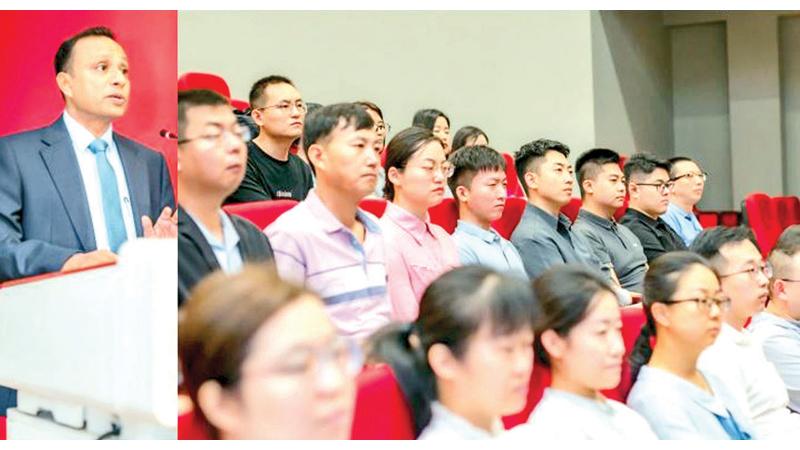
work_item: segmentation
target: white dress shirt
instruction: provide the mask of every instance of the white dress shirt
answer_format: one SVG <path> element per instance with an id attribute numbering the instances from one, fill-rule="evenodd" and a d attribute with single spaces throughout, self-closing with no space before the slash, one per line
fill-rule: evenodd
<path id="1" fill-rule="evenodd" d="M 77 158 L 87 198 L 97 249 L 110 250 L 105 219 L 100 183 L 95 156 L 87 146 L 96 139 L 91 132 L 64 111 L 63 119 Z M 124 171 L 117 147 L 114 141 L 112 126 L 110 125 L 100 138 L 108 144 L 107 158 L 115 173 L 116 177 L 123 219 L 127 236 L 126 240 L 136 238 L 136 231 L 131 200 Z"/>
<path id="2" fill-rule="evenodd" d="M 504 428 L 499 418 L 494 422 L 491 432 L 489 432 L 472 424 L 464 418 L 456 414 L 437 401 L 431 404 L 432 415 L 431 420 L 419 436 L 418 440 L 428 440 L 432 439 L 441 440 L 470 440 L 491 439 L 504 432 Z"/>
<path id="3" fill-rule="evenodd" d="M 791 413 L 788 408 L 789 400 L 786 387 L 772 363 L 767 360 L 759 342 L 753 338 L 749 330 L 739 331 L 724 322 L 715 343 L 703 352 L 698 360 L 698 367 L 702 372 L 711 374 L 722 381 L 734 394 L 740 397 L 740 402 L 747 406 L 749 415 L 760 438 L 791 438 L 800 439 L 800 415 Z"/>

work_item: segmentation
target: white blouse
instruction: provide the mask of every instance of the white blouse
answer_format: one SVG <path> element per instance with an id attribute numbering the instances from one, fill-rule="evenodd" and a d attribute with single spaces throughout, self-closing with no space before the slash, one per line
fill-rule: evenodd
<path id="1" fill-rule="evenodd" d="M 451 411 L 439 402 L 431 403 L 432 417 L 429 423 L 419 436 L 418 440 L 468 440 L 491 439 L 499 435 L 504 432 L 504 428 L 500 419 L 498 418 L 493 425 L 491 432 L 489 432 L 472 424 L 464 418 Z"/>

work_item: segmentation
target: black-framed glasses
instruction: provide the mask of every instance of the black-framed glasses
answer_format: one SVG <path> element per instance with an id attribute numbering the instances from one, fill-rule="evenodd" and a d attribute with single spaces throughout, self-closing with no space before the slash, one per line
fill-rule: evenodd
<path id="1" fill-rule="evenodd" d="M 642 183 L 636 182 L 637 185 L 642 186 L 651 186 L 656 187 L 657 191 L 663 194 L 669 192 L 674 186 L 674 181 L 669 181 L 665 183 L 664 182 L 656 183 Z"/>
<path id="2" fill-rule="evenodd" d="M 758 266 L 754 266 L 738 271 L 727 274 L 720 274 L 718 278 L 724 278 L 741 274 L 748 273 L 752 279 L 756 279 L 758 274 L 758 273 L 762 273 L 767 279 L 772 278 L 773 274 L 773 271 L 771 266 L 767 264 L 762 264 Z"/>
<path id="3" fill-rule="evenodd" d="M 708 177 L 708 173 L 704 171 L 702 172 L 691 172 L 677 176 L 671 179 L 673 182 L 683 178 L 688 178 L 689 180 L 693 180 L 697 178 L 699 178 L 704 182 L 706 181 Z"/>
<path id="4" fill-rule="evenodd" d="M 231 130 L 226 130 L 219 128 L 217 132 L 212 132 L 191 138 L 180 139 L 176 142 L 180 145 L 195 141 L 201 141 L 205 144 L 211 146 L 221 144 L 226 134 L 230 134 L 238 138 L 245 143 L 249 142 L 253 138 L 249 128 L 241 125 L 236 124 Z"/>
<path id="5" fill-rule="evenodd" d="M 698 306 L 699 309 L 707 313 L 711 311 L 711 307 L 715 305 L 723 312 L 728 310 L 730 306 L 730 298 L 723 296 L 717 296 L 715 297 L 708 297 L 700 298 L 702 297 L 683 299 L 674 299 L 663 301 L 661 303 L 670 304 L 674 304 L 688 302 L 695 302 Z"/>
<path id="6" fill-rule="evenodd" d="M 307 106 L 305 102 L 300 100 L 293 103 L 289 102 L 282 102 L 278 104 L 265 106 L 256 108 L 252 108 L 253 111 L 257 110 L 274 109 L 278 112 L 284 114 L 289 113 L 295 107 L 299 112 L 304 113 L 307 111 Z"/>

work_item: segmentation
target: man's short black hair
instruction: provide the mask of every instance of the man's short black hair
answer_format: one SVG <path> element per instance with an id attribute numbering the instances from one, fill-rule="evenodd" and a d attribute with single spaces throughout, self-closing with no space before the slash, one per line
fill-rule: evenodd
<path id="1" fill-rule="evenodd" d="M 62 72 L 66 72 L 68 70 L 72 51 L 76 43 L 81 39 L 94 36 L 106 37 L 116 41 L 115 35 L 109 28 L 102 26 L 98 26 L 96 27 L 88 28 L 62 42 L 57 51 L 54 60 L 54 66 L 56 75 Z"/>
<path id="2" fill-rule="evenodd" d="M 623 170 L 627 184 L 630 184 L 632 176 L 641 174 L 646 176 L 649 175 L 658 169 L 664 169 L 669 175 L 670 171 L 670 164 L 666 161 L 657 158 L 649 154 L 642 153 L 638 153 L 631 156 L 625 164 Z"/>
<path id="3" fill-rule="evenodd" d="M 580 155 L 576 162 L 575 170 L 577 174 L 577 179 L 582 199 L 584 192 L 582 184 L 584 180 L 596 178 L 599 173 L 602 166 L 608 164 L 619 164 L 620 158 L 619 154 L 613 150 L 605 148 L 593 148 Z"/>
<path id="4" fill-rule="evenodd" d="M 693 159 L 685 156 L 677 156 L 666 160 L 670 165 L 670 178 L 674 178 L 676 175 L 675 171 L 676 163 L 681 162 L 694 162 L 699 168 L 699 163 Z"/>
<path id="5" fill-rule="evenodd" d="M 279 75 L 269 75 L 258 80 L 253 84 L 249 93 L 249 102 L 252 110 L 258 107 L 256 104 L 262 97 L 266 88 L 270 85 L 281 84 L 288 84 L 294 87 L 294 83 L 287 77 Z"/>
<path id="6" fill-rule="evenodd" d="M 373 120 L 362 106 L 352 103 L 339 103 L 321 107 L 306 117 L 303 130 L 302 143 L 303 148 L 307 149 L 312 145 L 321 141 L 328 137 L 335 129 L 341 126 L 347 127 L 352 126 L 357 130 L 370 129 L 374 126 Z"/>
<path id="7" fill-rule="evenodd" d="M 178 91 L 178 139 L 184 139 L 187 122 L 187 114 L 188 110 L 194 107 L 205 106 L 230 106 L 229 102 L 225 97 L 214 91 L 203 89 L 195 89 L 195 90 Z"/>
<path id="8" fill-rule="evenodd" d="M 726 244 L 750 241 L 759 249 L 755 236 L 750 228 L 745 226 L 729 227 L 717 226 L 703 230 L 695 239 L 690 246 L 690 250 L 708 259 L 712 264 L 717 272 L 723 267 L 724 260 L 720 253 L 720 249 Z"/>
<path id="9" fill-rule="evenodd" d="M 556 151 L 568 157 L 570 150 L 568 146 L 558 141 L 541 138 L 525 144 L 521 146 L 514 156 L 515 165 L 518 177 L 527 194 L 528 189 L 524 177 L 525 173 L 529 171 L 535 171 L 539 168 L 537 164 L 543 158 L 548 151 Z"/>
<path id="10" fill-rule="evenodd" d="M 487 146 L 467 146 L 459 149 L 450 154 L 448 159 L 454 170 L 453 174 L 448 180 L 449 188 L 457 200 L 455 193 L 458 186 L 465 186 L 469 188 L 475 175 L 481 171 L 505 171 L 506 167 L 505 161 L 501 154 L 495 150 Z"/>

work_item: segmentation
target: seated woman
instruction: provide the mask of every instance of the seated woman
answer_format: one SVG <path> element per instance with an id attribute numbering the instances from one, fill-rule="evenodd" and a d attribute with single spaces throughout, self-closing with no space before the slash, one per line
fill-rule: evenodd
<path id="1" fill-rule="evenodd" d="M 494 437 L 503 431 L 501 416 L 518 412 L 525 406 L 533 361 L 533 337 L 532 324 L 537 316 L 529 283 L 477 266 L 467 266 L 448 272 L 432 283 L 422 298 L 419 318 L 412 324 L 393 324 L 375 334 L 370 344 L 369 360 L 387 362 L 391 366 L 412 409 L 416 432 L 420 439 L 484 439 Z"/>
<path id="2" fill-rule="evenodd" d="M 179 351 L 185 383 L 195 407 L 196 418 L 204 425 L 209 436 L 216 439 L 347 439 L 350 435 L 355 399 L 355 375 L 361 367 L 361 355 L 357 345 L 337 335 L 318 296 L 302 288 L 283 282 L 271 266 L 246 266 L 239 274 L 231 275 L 216 272 L 198 284 L 184 310 L 179 327 Z"/>
<path id="3" fill-rule="evenodd" d="M 602 277 L 583 267 L 562 265 L 549 269 L 534 281 L 534 292 L 542 313 L 536 327 L 535 346 L 537 361 L 551 368 L 552 382 L 526 423 L 514 428 L 506 437 L 517 439 L 541 438 L 549 439 L 657 439 L 644 419 L 622 403 L 604 397 L 600 391 L 614 388 L 619 384 L 625 348 L 621 333 L 621 317 L 614 288 Z"/>
<path id="4" fill-rule="evenodd" d="M 447 180 L 452 173 L 452 166 L 447 162 L 441 142 L 427 129 L 411 127 L 398 133 L 390 142 L 387 148 L 385 197 L 390 201 L 380 221 L 386 244 L 386 263 L 388 275 L 389 296 L 393 306 L 393 320 L 408 322 L 417 319 L 420 298 L 429 284 L 440 275 L 450 269 L 460 265 L 457 248 L 451 236 L 441 227 L 430 222 L 428 209 L 441 203 Z"/>
<path id="5" fill-rule="evenodd" d="M 636 380 L 626 402 L 646 418 L 658 436 L 663 439 L 753 439 L 752 426 L 737 397 L 715 378 L 698 370 L 697 360 L 701 352 L 713 343 L 720 331 L 723 311 L 729 307 L 729 300 L 722 295 L 718 278 L 704 258 L 691 252 L 671 252 L 654 259 L 644 280 L 644 306 L 647 320 L 631 354 L 632 379 Z M 651 349 L 651 340 L 656 337 L 655 347 Z"/>
<path id="6" fill-rule="evenodd" d="M 489 141 L 487 135 L 482 130 L 477 127 L 471 126 L 464 126 L 458 130 L 454 136 L 452 145 L 453 151 L 457 150 L 463 147 L 470 146 L 489 146 Z"/>
<path id="7" fill-rule="evenodd" d="M 450 121 L 448 116 L 440 110 L 431 108 L 429 109 L 423 109 L 416 112 L 412 120 L 412 127 L 418 127 L 430 130 L 435 136 L 441 140 L 444 145 L 445 154 L 448 156 L 452 149 L 450 142 Z"/>

